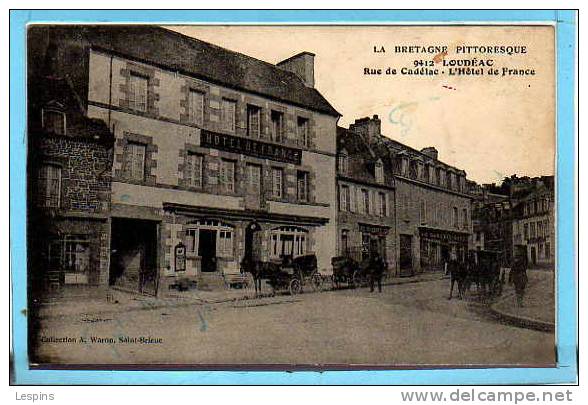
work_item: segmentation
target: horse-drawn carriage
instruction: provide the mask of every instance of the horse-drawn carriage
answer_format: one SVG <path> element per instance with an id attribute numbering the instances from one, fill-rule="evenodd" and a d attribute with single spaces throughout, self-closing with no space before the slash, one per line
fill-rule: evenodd
<path id="1" fill-rule="evenodd" d="M 332 277 L 333 289 L 339 289 L 343 283 L 352 288 L 364 286 L 368 284 L 373 279 L 381 279 L 386 265 L 384 261 L 378 256 L 374 256 L 358 261 L 351 257 L 347 256 L 338 256 L 331 259 L 332 268 L 333 272 Z"/>
<path id="2" fill-rule="evenodd" d="M 477 251 L 469 251 L 467 256 L 464 261 L 450 260 L 447 267 L 451 277 L 451 286 L 449 299 L 452 298 L 454 284 L 457 284 L 458 292 L 458 296 L 462 298 L 469 292 L 472 285 L 476 285 L 476 292 L 480 297 L 485 298 L 496 296 L 501 294 L 502 290 L 501 266 L 501 252 L 487 251 L 475 250 Z"/>
<path id="3" fill-rule="evenodd" d="M 241 267 L 242 272 L 250 273 L 253 278 L 256 293 L 261 292 L 262 281 L 266 280 L 274 292 L 287 291 L 292 295 L 302 293 L 307 285 L 314 291 L 321 289 L 322 277 L 318 271 L 316 255 L 312 254 L 297 257 L 285 256 L 278 261 L 265 261 L 243 260 Z"/>

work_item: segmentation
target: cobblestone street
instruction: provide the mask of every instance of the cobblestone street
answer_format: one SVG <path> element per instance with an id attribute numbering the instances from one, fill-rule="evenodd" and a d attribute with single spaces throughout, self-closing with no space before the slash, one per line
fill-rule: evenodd
<path id="1" fill-rule="evenodd" d="M 382 294 L 370 293 L 369 289 L 345 290 L 293 296 L 281 296 L 253 300 L 130 311 L 110 314 L 66 316 L 42 320 L 41 339 L 72 337 L 76 342 L 66 343 L 39 342 L 39 356 L 43 361 L 76 364 L 102 364 L 106 363 L 129 364 L 143 363 L 194 364 L 344 364 L 353 363 L 396 366 L 429 365 L 545 365 L 554 363 L 554 335 L 498 323 L 480 304 L 448 299 L 448 279 L 386 286 Z M 152 337 L 154 343 L 141 343 L 132 339 L 142 337 Z M 92 337 L 105 340 L 92 342 Z M 126 343 L 118 339 L 127 337 Z"/>

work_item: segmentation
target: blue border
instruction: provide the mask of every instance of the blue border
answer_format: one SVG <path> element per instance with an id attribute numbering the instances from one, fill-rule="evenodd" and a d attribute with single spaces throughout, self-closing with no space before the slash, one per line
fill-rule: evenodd
<path id="1" fill-rule="evenodd" d="M 310 11 L 208 10 L 204 11 L 118 10 L 40 10 L 34 11 L 12 10 L 10 16 L 10 237 L 12 289 L 12 308 L 15 379 L 16 384 L 281 384 L 366 384 L 403 385 L 422 384 L 426 385 L 572 383 L 577 379 L 576 349 L 577 345 L 577 290 L 575 282 L 576 258 L 575 243 L 575 212 L 576 196 L 574 188 L 576 152 L 574 135 L 575 99 L 575 63 L 576 13 L 570 10 L 454 11 L 375 11 L 371 10 L 353 11 Z M 20 312 L 26 307 L 26 219 L 24 214 L 26 205 L 26 153 L 25 30 L 27 22 L 124 22 L 195 23 L 336 23 L 461 22 L 556 22 L 557 34 L 557 156 L 558 264 L 558 305 L 557 320 L 558 368 L 476 369 L 365 371 L 298 372 L 256 372 L 186 371 L 169 372 L 141 371 L 66 371 L 28 370 L 26 317 Z"/>

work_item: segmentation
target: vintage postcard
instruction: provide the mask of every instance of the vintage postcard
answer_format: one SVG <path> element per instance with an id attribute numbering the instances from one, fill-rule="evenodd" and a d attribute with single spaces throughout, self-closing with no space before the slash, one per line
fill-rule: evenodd
<path id="1" fill-rule="evenodd" d="M 514 25 L 34 25 L 27 26 L 27 197 L 28 359 L 32 368 L 245 369 L 336 369 L 462 367 L 556 367 L 557 220 L 556 203 L 556 32 L 554 24 Z"/>

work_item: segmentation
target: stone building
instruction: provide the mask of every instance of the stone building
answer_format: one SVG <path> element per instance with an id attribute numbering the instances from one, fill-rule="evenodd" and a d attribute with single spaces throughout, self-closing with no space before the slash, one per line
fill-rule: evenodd
<path id="1" fill-rule="evenodd" d="M 338 233 L 338 255 L 352 258 L 357 261 L 369 258 L 372 253 L 376 252 L 386 260 L 389 274 L 394 274 L 396 267 L 396 241 L 394 207 L 394 181 L 391 164 L 387 154 L 380 156 L 374 152 L 362 134 L 343 128 L 337 127 L 337 175 L 338 197 L 337 229 Z"/>
<path id="2" fill-rule="evenodd" d="M 437 149 L 430 147 L 418 151 L 381 134 L 381 122 L 378 116 L 358 119 L 350 126 L 350 130 L 361 134 L 366 140 L 377 156 L 387 156 L 394 176 L 395 193 L 396 255 L 396 272 L 400 275 L 406 275 L 424 271 L 439 270 L 452 254 L 461 260 L 471 245 L 472 224 L 471 219 L 471 197 L 468 193 L 466 182 L 466 172 L 439 161 Z"/>
<path id="3" fill-rule="evenodd" d="M 109 233 L 109 218 L 113 136 L 103 121 L 87 117 L 74 90 L 66 77 L 54 72 L 50 60 L 37 64 L 29 63 L 28 108 L 27 219 L 29 282 L 33 298 L 40 299 L 46 292 L 58 292 L 65 286 L 106 285 L 108 278 Z"/>
<path id="4" fill-rule="evenodd" d="M 513 214 L 512 231 L 513 250 L 516 245 L 525 246 L 529 267 L 552 267 L 555 262 L 555 198 L 553 176 L 546 176 L 535 181 L 531 186 L 519 187 L 519 190 L 514 190 Z"/>
<path id="5" fill-rule="evenodd" d="M 110 247 L 109 284 L 149 293 L 166 288 L 180 278 L 194 279 L 201 283 L 216 283 L 225 275 L 239 272 L 239 263 L 246 255 L 264 260 L 276 260 L 285 255 L 317 254 L 320 270 L 328 269 L 335 252 L 336 228 L 336 190 L 335 181 L 336 127 L 339 114 L 314 87 L 314 54 L 303 52 L 275 65 L 161 28 L 142 26 L 70 26 L 52 27 L 34 26 L 29 29 L 29 44 L 43 55 L 50 53 L 57 57 L 59 69 L 68 76 L 87 118 L 103 120 L 115 135 L 114 156 L 112 167 Z"/>

